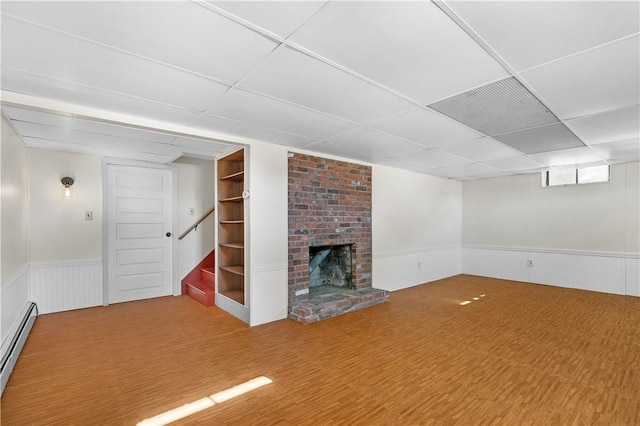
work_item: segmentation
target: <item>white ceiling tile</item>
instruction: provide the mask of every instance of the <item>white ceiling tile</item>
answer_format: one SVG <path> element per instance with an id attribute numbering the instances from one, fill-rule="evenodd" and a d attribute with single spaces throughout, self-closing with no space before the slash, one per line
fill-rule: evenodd
<path id="1" fill-rule="evenodd" d="M 98 147 L 84 144 L 80 144 L 43 139 L 24 137 L 25 145 L 31 148 L 82 154 L 90 155 L 100 157 L 120 158 L 127 159 L 145 161 L 152 161 L 156 155 L 155 153 L 129 152 L 102 147 Z"/>
<path id="2" fill-rule="evenodd" d="M 493 139 L 486 137 L 451 145 L 447 147 L 441 148 L 442 151 L 462 157 L 472 161 L 482 161 L 512 157 L 520 153 L 508 146 L 493 140 Z"/>
<path id="3" fill-rule="evenodd" d="M 466 89 L 506 76 L 506 71 L 456 24 L 431 2 L 331 2 L 291 37 L 292 41 L 380 83 L 423 102 L 431 101 L 454 94 Z"/>
<path id="4" fill-rule="evenodd" d="M 353 124 L 293 105 L 279 100 L 237 89 L 232 89 L 207 110 L 206 114 L 222 117 L 270 128 L 318 140 L 344 131 L 353 127 Z"/>
<path id="5" fill-rule="evenodd" d="M 439 175 L 443 175 L 449 178 L 453 178 L 474 177 L 501 174 L 500 170 L 483 164 L 475 163 L 468 164 L 449 166 L 427 171 L 427 173 L 438 173 Z"/>
<path id="6" fill-rule="evenodd" d="M 190 156 L 207 159 L 213 159 L 222 154 L 222 152 L 214 152 L 210 150 L 202 150 L 195 148 L 189 148 L 170 145 L 164 148 L 161 152 L 157 154 L 156 159 L 162 157 L 162 162 L 166 164 L 175 160 L 183 156 Z M 234 148 L 228 144 L 224 153 L 229 152 Z"/>
<path id="7" fill-rule="evenodd" d="M 127 114 L 152 119 L 165 121 L 180 124 L 189 124 L 199 117 L 199 113 L 146 100 L 114 93 L 76 84 L 68 83 L 45 77 L 6 69 L 2 69 L 2 89 L 14 92 L 46 98 L 54 99 L 58 101 Z"/>
<path id="8" fill-rule="evenodd" d="M 411 155 L 400 155 L 396 157 L 399 159 L 409 161 L 420 164 L 426 168 L 440 168 L 449 166 L 453 166 L 465 164 L 472 164 L 471 161 L 432 149 L 427 149 Z"/>
<path id="9" fill-rule="evenodd" d="M 223 153 L 229 151 L 229 149 L 234 147 L 235 145 L 224 144 L 212 141 L 200 139 L 188 138 L 181 137 L 175 139 L 171 144 L 171 146 L 175 146 L 184 149 L 192 150 L 193 149 L 206 152 L 217 153 Z"/>
<path id="10" fill-rule="evenodd" d="M 242 82 L 243 86 L 264 93 L 347 120 L 365 124 L 372 121 L 412 107 L 411 103 L 311 57 L 288 48 L 280 48 L 270 56 L 258 69 Z"/>
<path id="11" fill-rule="evenodd" d="M 376 164 L 392 167 L 400 169 L 423 173 L 426 167 L 421 164 L 412 162 L 407 160 L 400 159 L 395 157 L 388 157 L 376 161 Z"/>
<path id="12" fill-rule="evenodd" d="M 350 159 L 362 161 L 366 162 L 370 162 L 367 153 L 361 151 L 359 152 L 349 146 L 335 144 L 325 141 L 321 141 L 304 148 L 318 153 Z"/>
<path id="13" fill-rule="evenodd" d="M 568 119 L 636 105 L 640 96 L 639 82 L 640 66 L 640 35 L 620 41 L 525 72 L 522 76 L 562 118 Z"/>
<path id="14" fill-rule="evenodd" d="M 512 157 L 485 161 L 482 163 L 497 168 L 506 172 L 517 172 L 534 169 L 537 169 L 545 166 L 545 164 L 528 156 L 522 155 Z"/>
<path id="15" fill-rule="evenodd" d="M 323 1 L 213 1 L 208 2 L 227 11 L 236 16 L 259 26 L 282 37 L 287 37 L 314 14 L 321 7 L 326 3 Z"/>
<path id="16" fill-rule="evenodd" d="M 517 70 L 521 70 L 635 33 L 639 32 L 639 2 L 633 1 L 447 1 L 448 5 L 476 32 L 511 65 Z"/>
<path id="17" fill-rule="evenodd" d="M 452 178 L 444 169 L 432 168 L 430 169 L 423 170 L 423 173 L 431 176 L 438 177 L 446 179 L 452 179 Z"/>
<path id="18" fill-rule="evenodd" d="M 50 113 L 45 112 L 12 107 L 3 107 L 2 110 L 13 120 L 39 124 L 73 129 L 132 139 L 142 140 L 161 143 L 169 143 L 176 137 L 164 133 L 145 130 L 141 130 L 121 125 L 116 125 Z"/>
<path id="19" fill-rule="evenodd" d="M 11 121 L 14 128 L 24 137 L 37 138 L 70 143 L 81 144 L 120 150 L 127 152 L 142 152 L 157 153 L 167 144 L 137 139 L 130 139 L 119 136 L 115 136 L 91 132 L 69 128 L 51 126 L 18 121 Z"/>
<path id="20" fill-rule="evenodd" d="M 510 174 L 509 173 L 502 171 L 496 171 L 492 173 L 485 173 L 481 175 L 464 177 L 456 179 L 462 181 L 467 180 L 484 179 L 500 177 L 508 176 Z M 523 172 L 520 172 L 516 174 L 520 174 Z M 532 174 L 535 171 L 531 171 Z M 540 170 L 535 170 L 538 171 Z"/>
<path id="21" fill-rule="evenodd" d="M 482 134 L 441 115 L 435 112 L 421 108 L 415 108 L 408 111 L 374 123 L 368 126 L 412 141 L 426 147 L 441 147 L 448 146 L 480 137 Z"/>
<path id="22" fill-rule="evenodd" d="M 614 163 L 618 163 L 640 161 L 640 138 L 634 138 L 607 143 L 593 145 L 592 148 L 599 154 L 608 161 Z"/>
<path id="23" fill-rule="evenodd" d="M 170 155 L 159 154 L 154 157 L 152 161 L 155 163 L 162 164 L 169 164 L 182 156 Z"/>
<path id="24" fill-rule="evenodd" d="M 596 154 L 588 147 L 583 147 L 581 148 L 576 148 L 564 150 L 534 154 L 533 153 L 532 157 L 547 165 L 552 167 L 561 166 L 578 165 L 582 163 L 596 163 L 603 160 L 602 158 Z"/>
<path id="25" fill-rule="evenodd" d="M 236 137 L 245 138 L 293 147 L 302 147 L 313 142 L 313 140 L 299 136 L 273 130 L 240 122 L 209 116 L 202 116 L 196 122 L 193 127 L 209 130 L 229 135 L 232 141 Z"/>
<path id="26" fill-rule="evenodd" d="M 14 19 L 2 19 L 2 30 L 12 34 L 8 42 L 3 36 L 2 45 L 2 63 L 3 67 L 41 74 L 61 80 L 151 100 L 196 111 L 204 111 L 210 103 L 226 91 L 228 87 L 206 79 L 98 45 L 33 26 Z"/>
<path id="27" fill-rule="evenodd" d="M 72 123 L 77 119 L 67 116 L 22 108 L 7 106 L 2 106 L 2 110 L 10 120 L 14 120 L 59 127 L 72 127 Z"/>
<path id="28" fill-rule="evenodd" d="M 275 47 L 276 43 L 257 33 L 194 3 L 188 2 L 136 2 L 132 1 L 90 2 L 71 1 L 67 2 L 3 2 L 3 11 L 35 22 L 114 47 L 223 80 L 229 83 L 234 83 L 249 71 Z M 117 24 L 117 31 L 112 30 Z"/>
<path id="29" fill-rule="evenodd" d="M 345 147 L 352 151 L 358 152 L 361 156 L 358 158 L 363 158 L 367 161 L 376 161 L 386 157 L 406 155 L 410 155 L 418 152 L 424 149 L 424 148 L 416 144 L 411 143 L 393 136 L 365 128 L 357 128 L 334 137 L 328 138 L 326 141 L 332 144 Z"/>
<path id="30" fill-rule="evenodd" d="M 585 117 L 574 119 L 568 122 L 578 135 L 587 143 L 592 144 L 596 144 L 632 138 L 640 136 L 640 105 L 635 105 L 630 107 L 617 110 L 609 111 Z"/>

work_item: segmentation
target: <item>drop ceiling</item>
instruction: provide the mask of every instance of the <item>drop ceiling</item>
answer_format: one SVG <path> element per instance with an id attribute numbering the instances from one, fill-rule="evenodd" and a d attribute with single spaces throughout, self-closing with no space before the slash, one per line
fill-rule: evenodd
<path id="1" fill-rule="evenodd" d="M 4 102 L 2 110 L 29 147 L 168 164 L 183 155 L 213 158 L 233 148 L 224 139 L 206 140 L 196 135 L 206 132 L 228 135 L 228 141 L 254 140 L 452 179 L 465 180 L 541 171 L 550 167 L 626 163 L 640 160 L 639 98 L 640 3 L 636 1 L 506 1 L 319 2 L 309 1 L 153 2 L 2 2 L 1 88 L 5 98 L 12 94 L 28 95 L 33 99 L 128 115 L 134 122 L 104 121 L 14 102 Z M 171 125 L 194 129 L 193 135 L 167 133 L 161 129 Z M 157 129 L 136 125 L 135 119 L 165 123 Z"/>

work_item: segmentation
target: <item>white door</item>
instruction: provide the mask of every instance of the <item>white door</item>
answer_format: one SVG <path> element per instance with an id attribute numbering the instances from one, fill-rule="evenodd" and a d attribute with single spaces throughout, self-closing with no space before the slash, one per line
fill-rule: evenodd
<path id="1" fill-rule="evenodd" d="M 172 228 L 172 170 L 107 164 L 107 179 L 108 293 L 108 304 L 171 295 L 173 287 L 172 282 L 172 247 L 173 243 Z"/>

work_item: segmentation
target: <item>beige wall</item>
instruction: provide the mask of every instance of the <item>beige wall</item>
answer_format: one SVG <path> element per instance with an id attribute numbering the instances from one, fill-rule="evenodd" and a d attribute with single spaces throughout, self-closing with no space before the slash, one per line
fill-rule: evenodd
<path id="1" fill-rule="evenodd" d="M 462 186 L 460 182 L 382 166 L 373 166 L 372 177 L 372 227 L 373 287 L 393 291 L 459 274 L 461 270 L 461 226 Z"/>
<path id="2" fill-rule="evenodd" d="M 632 253 L 640 253 L 640 162 L 630 163 L 625 165 L 626 176 L 625 177 L 627 190 L 625 194 L 626 198 L 626 204 L 625 208 L 626 214 L 626 234 L 625 251 Z"/>
<path id="3" fill-rule="evenodd" d="M 461 240 L 461 194 L 462 184 L 459 182 L 383 166 L 373 166 L 372 178 L 373 254 L 422 249 L 439 246 L 459 245 Z"/>
<path id="4" fill-rule="evenodd" d="M 183 157 L 173 163 L 176 168 L 177 176 L 177 231 L 180 235 L 207 211 L 216 204 L 214 195 L 215 187 L 214 162 L 210 160 Z M 210 252 L 215 248 L 215 222 L 213 213 L 199 225 L 196 230 L 191 232 L 182 240 L 177 242 L 178 256 L 178 279 L 182 279 Z M 195 210 L 195 214 L 190 216 L 189 211 L 192 206 Z"/>
<path id="5" fill-rule="evenodd" d="M 2 282 L 12 277 L 28 264 L 28 166 L 27 149 L 23 142 L 7 120 L 2 116 L 1 178 L 2 182 L 1 200 L 2 242 L 2 258 L 1 262 Z"/>
<path id="6" fill-rule="evenodd" d="M 30 259 L 32 263 L 73 261 L 102 258 L 102 164 L 100 158 L 86 155 L 30 149 L 29 153 L 30 167 Z M 66 174 L 74 178 L 73 197 L 69 199 L 63 198 L 60 180 Z M 84 216 L 85 211 L 93 211 L 93 220 L 87 221 Z"/>
<path id="7" fill-rule="evenodd" d="M 639 231 L 639 183 L 638 162 L 611 166 L 611 182 L 542 188 L 540 174 L 533 174 L 463 182 L 463 215 L 462 242 L 466 245 L 506 246 L 511 247 L 634 253 L 640 252 Z"/>

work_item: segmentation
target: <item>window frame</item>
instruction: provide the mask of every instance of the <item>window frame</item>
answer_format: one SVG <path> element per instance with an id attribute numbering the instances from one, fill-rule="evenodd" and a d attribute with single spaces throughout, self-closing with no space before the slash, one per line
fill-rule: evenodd
<path id="1" fill-rule="evenodd" d="M 605 166 L 578 167 L 573 169 L 575 176 L 574 182 L 562 184 L 550 185 L 550 172 L 554 170 L 553 168 L 542 172 L 542 187 L 547 188 L 567 186 L 578 185 L 583 185 L 603 183 L 607 183 L 611 182 L 611 168 L 610 164 Z M 587 182 L 580 182 L 579 175 L 579 170 L 582 170 L 596 167 L 607 167 L 607 178 L 606 180 Z"/>

